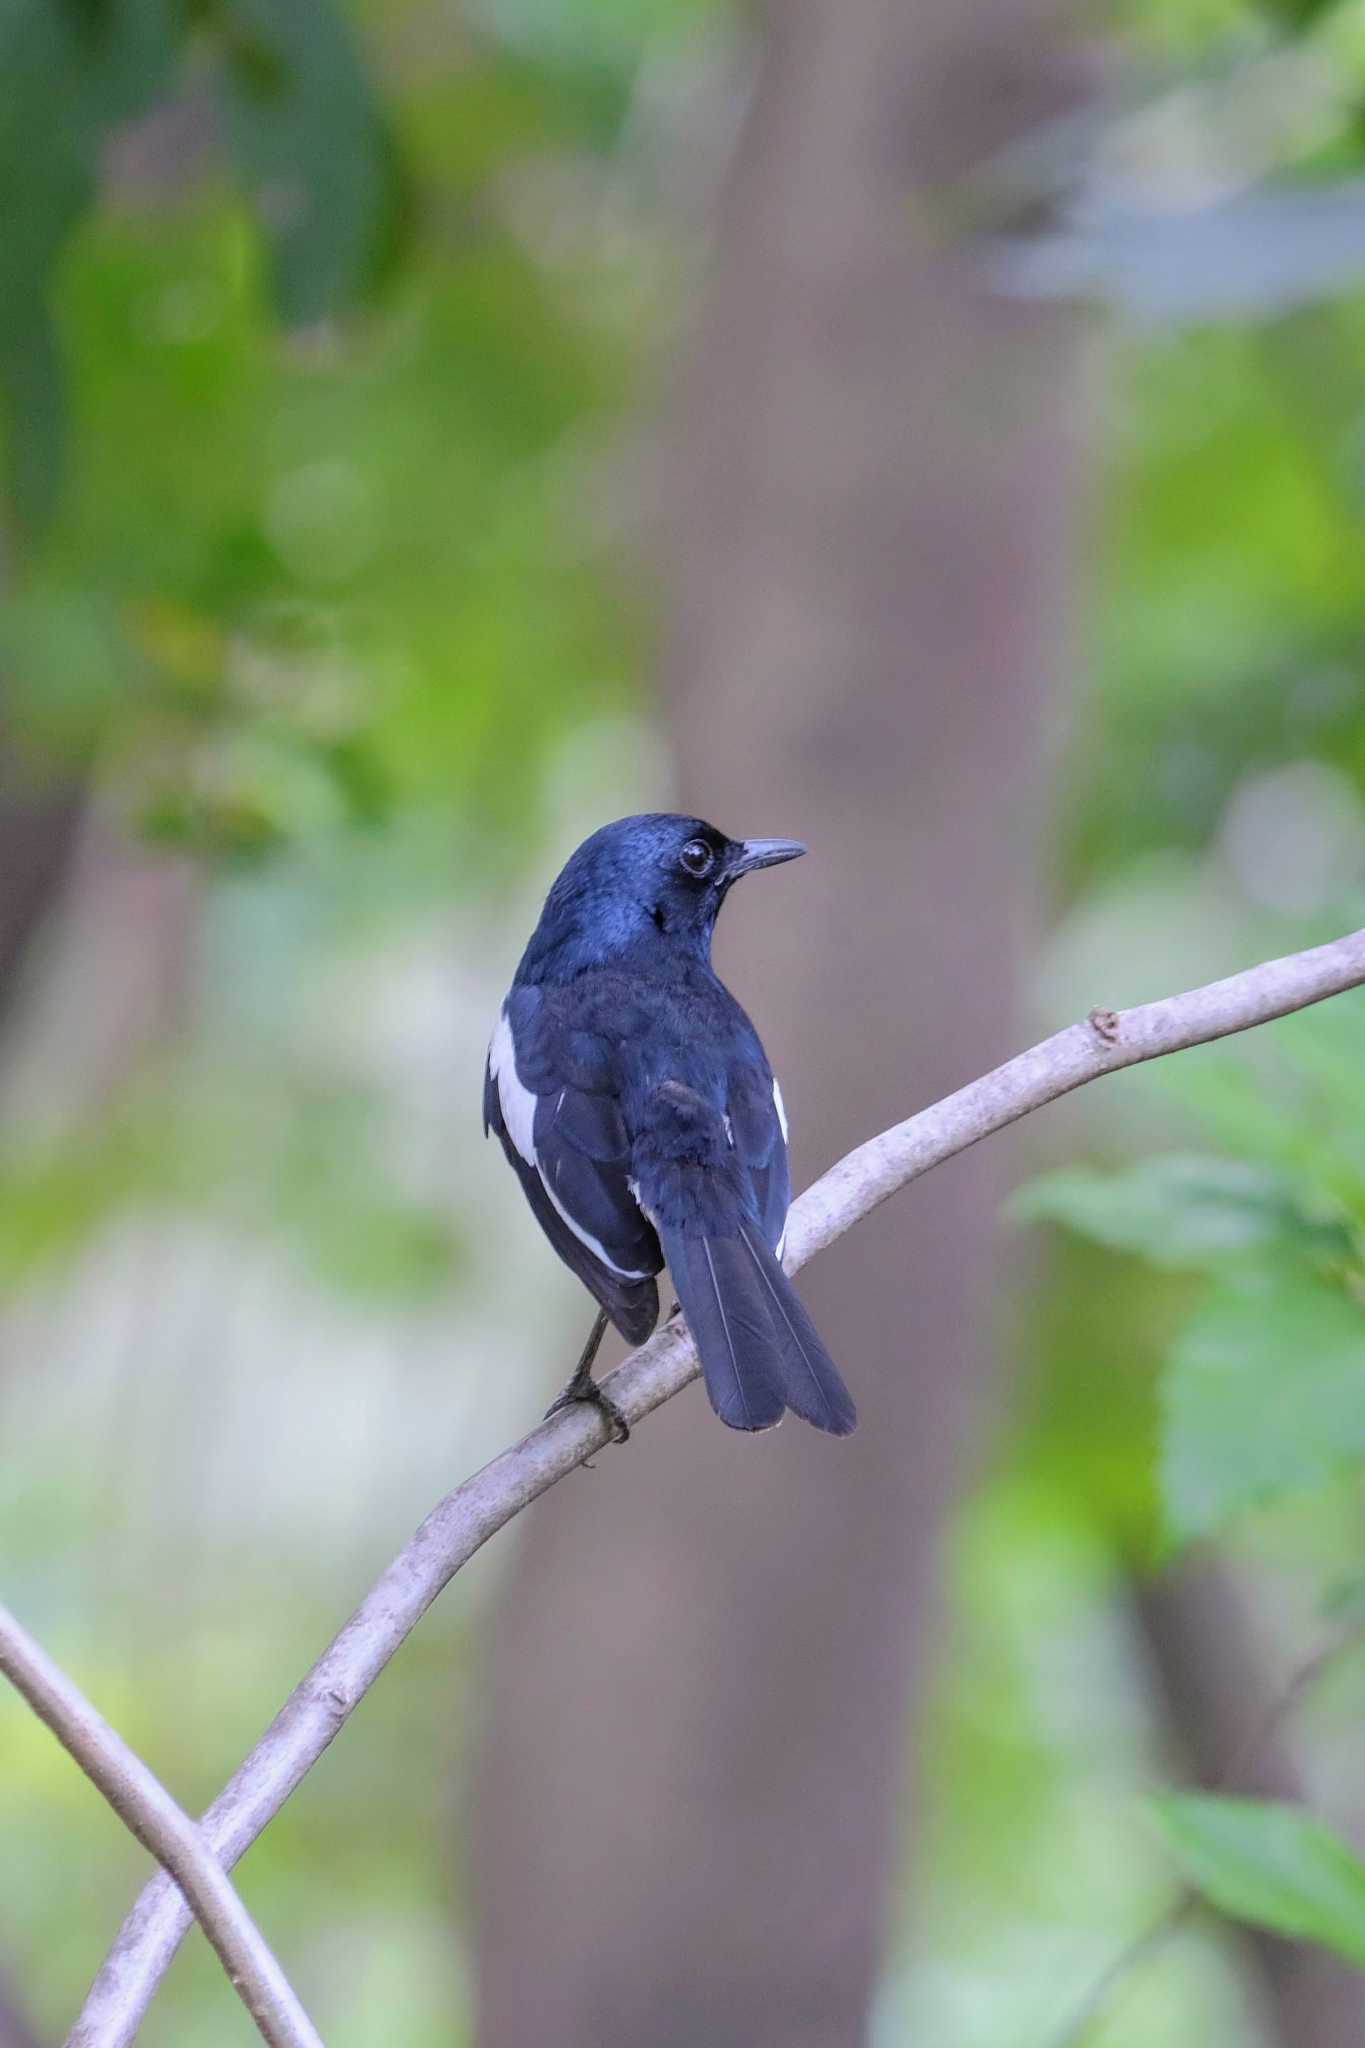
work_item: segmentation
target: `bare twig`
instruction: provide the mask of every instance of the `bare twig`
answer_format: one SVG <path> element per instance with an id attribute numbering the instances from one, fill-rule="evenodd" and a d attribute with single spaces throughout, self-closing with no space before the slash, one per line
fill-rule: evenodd
<path id="1" fill-rule="evenodd" d="M 1267 963 L 1202 988 L 1122 1012 L 1099 1010 L 849 1153 L 795 1203 L 788 1231 L 786 1265 L 794 1272 L 905 1184 L 1021 1117 L 1094 1079 L 1129 1066 L 1248 1029 L 1365 983 L 1364 929 L 1327 945 Z M 228 1869 L 259 1835 L 331 1741 L 440 1591 L 486 1540 L 605 1443 L 609 1434 L 598 1412 L 584 1408 L 557 1414 L 445 1497 L 387 1569 L 203 1818 L 203 1833 Z M 159 1876 L 147 1886 L 113 1944 L 66 2048 L 127 2048 L 188 1924 L 188 1915 L 172 1884 Z M 676 1317 L 610 1375 L 606 1385 L 632 1425 L 681 1390 L 698 1373 L 697 1355 L 684 1326 Z"/>
<path id="2" fill-rule="evenodd" d="M 44 1722 L 128 1828 L 172 1876 L 200 1922 L 264 2040 L 274 2048 L 323 2048 L 319 2037 L 225 1871 L 194 1822 L 11 1613 L 0 1604 L 0 1670 Z"/>
<path id="3" fill-rule="evenodd" d="M 1116 1993 L 1187 1921 L 1201 1901 L 1202 1894 L 1188 1882 L 1175 1891 L 1169 1903 L 1111 1959 L 1096 1978 L 1057 2033 L 1049 2039 L 1049 2048 L 1084 2048 L 1097 2024 L 1107 2015 Z M 1354 1627 L 1320 1647 L 1296 1669 L 1218 1775 L 1215 1790 L 1234 1784 L 1243 1771 L 1253 1764 L 1329 1669 L 1360 1645 L 1365 1629 Z"/>

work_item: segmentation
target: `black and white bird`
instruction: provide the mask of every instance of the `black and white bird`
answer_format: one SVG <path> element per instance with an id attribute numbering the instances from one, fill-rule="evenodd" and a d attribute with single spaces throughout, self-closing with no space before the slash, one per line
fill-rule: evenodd
<path id="1" fill-rule="evenodd" d="M 740 876 L 802 855 L 798 842 L 773 839 L 733 840 L 698 818 L 651 813 L 606 825 L 577 848 L 552 887 L 494 1029 L 485 1074 L 484 1125 L 497 1134 L 549 1242 L 599 1302 L 598 1317 L 573 1377 L 553 1407 L 584 1399 L 602 1406 L 624 1439 L 625 1420 L 592 1378 L 591 1367 L 608 1318 L 632 1346 L 646 1340 L 659 1318 L 656 1277 L 666 1263 L 699 1351 L 709 1399 L 723 1422 L 742 1431 L 769 1428 L 789 1409 L 823 1431 L 843 1436 L 856 1425 L 853 1401 L 780 1263 L 790 1194 L 783 1099 L 753 1025 L 710 966 L 712 932 L 727 891 Z"/>

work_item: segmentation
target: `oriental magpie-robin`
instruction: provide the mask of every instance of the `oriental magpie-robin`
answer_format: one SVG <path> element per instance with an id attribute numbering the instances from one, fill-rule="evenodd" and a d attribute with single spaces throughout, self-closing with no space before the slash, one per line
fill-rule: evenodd
<path id="1" fill-rule="evenodd" d="M 484 1131 L 495 1130 L 547 1238 L 600 1304 L 578 1368 L 554 1407 L 585 1399 L 605 1408 L 623 1440 L 625 1421 L 592 1378 L 591 1366 L 608 1318 L 633 1346 L 646 1340 L 658 1320 L 656 1277 L 666 1262 L 699 1351 L 709 1399 L 723 1422 L 743 1431 L 768 1428 L 789 1409 L 823 1431 L 843 1436 L 856 1425 L 852 1400 L 780 1263 L 790 1194 L 783 1099 L 752 1023 L 712 970 L 709 951 L 716 917 L 730 887 L 740 876 L 802 855 L 798 842 L 770 839 L 735 841 L 697 818 L 652 813 L 608 824 L 583 842 L 557 877 L 502 1007 L 489 1049 L 484 1092 Z"/>

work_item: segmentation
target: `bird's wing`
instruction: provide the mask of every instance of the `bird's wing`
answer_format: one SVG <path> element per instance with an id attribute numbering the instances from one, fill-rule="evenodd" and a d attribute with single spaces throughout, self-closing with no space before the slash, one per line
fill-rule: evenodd
<path id="1" fill-rule="evenodd" d="M 484 1128 L 496 1130 L 537 1218 L 555 1249 L 601 1303 L 630 1342 L 644 1341 L 658 1316 L 653 1280 L 663 1263 L 657 1236 L 636 1202 L 629 1183 L 629 1144 L 617 1094 L 609 1039 L 576 1024 L 534 988 L 515 989 L 504 1005 L 490 1046 L 484 1093 Z"/>
<path id="2" fill-rule="evenodd" d="M 693 1070 L 700 1087 L 672 1074 L 651 1090 L 636 1121 L 632 1154 L 642 1201 L 652 1219 L 698 1350 L 709 1396 L 722 1421 L 739 1430 L 771 1427 L 788 1408 L 821 1429 L 842 1436 L 855 1427 L 854 1403 L 778 1260 L 788 1194 L 784 1117 L 766 1060 L 755 1043 L 732 1043 L 731 1056 L 711 1088 L 703 1061 Z"/>
<path id="3" fill-rule="evenodd" d="M 768 1243 L 780 1258 L 790 1200 L 786 1118 L 780 1090 L 764 1062 L 747 1056 L 731 1065 L 727 1078 L 727 1116 L 731 1144 L 747 1175 L 755 1211 Z"/>

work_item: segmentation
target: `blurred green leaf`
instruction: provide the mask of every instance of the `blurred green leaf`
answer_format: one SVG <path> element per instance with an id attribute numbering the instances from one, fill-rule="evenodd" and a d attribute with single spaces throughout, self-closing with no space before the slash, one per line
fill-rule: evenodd
<path id="1" fill-rule="evenodd" d="M 23 292 L 13 293 L 7 314 L 0 314 L 0 385 L 5 411 L 5 449 L 9 493 L 20 528 L 31 535 L 41 532 L 54 512 L 65 444 L 65 395 L 61 361 L 54 327 L 45 305 L 35 296 L 25 305 Z M 0 294 L 7 288 L 3 261 L 0 257 Z"/>
<path id="2" fill-rule="evenodd" d="M 223 50 L 231 136 L 271 251 L 276 301 L 286 321 L 303 324 L 337 314 L 364 296 L 391 266 L 402 243 L 411 196 L 393 137 L 343 15 L 329 0 L 295 0 L 285 9 L 263 0 L 217 0 L 190 8 L 184 0 L 0 0 L 0 359 L 9 489 L 20 524 L 35 535 L 48 522 L 55 504 L 62 442 L 62 382 L 51 318 L 52 284 L 65 243 L 94 198 L 99 155 L 111 130 L 166 98 L 174 82 L 191 18 L 216 30 Z"/>
<path id="3" fill-rule="evenodd" d="M 1112 1249 L 1136 1253 L 1164 1267 L 1195 1267 L 1304 1237 L 1308 1229 L 1284 1180 L 1272 1171 L 1239 1161 L 1174 1153 L 1144 1160 L 1116 1174 L 1085 1168 L 1059 1170 L 1032 1183 L 1015 1195 L 1011 1212 L 1021 1221 L 1051 1220 Z"/>
<path id="4" fill-rule="evenodd" d="M 278 1094 L 260 1082 L 237 1092 L 220 1071 L 217 1095 L 150 1087 L 120 1104 L 94 1128 L 82 1127 L 49 1145 L 0 1151 L 0 1294 L 21 1288 L 73 1259 L 122 1212 L 174 1210 L 210 1218 L 285 1246 L 338 1291 L 360 1297 L 411 1300 L 434 1294 L 458 1276 L 462 1258 L 461 1232 L 449 1211 L 410 1195 L 384 1167 L 384 1133 L 375 1103 L 354 1090 L 310 1094 L 298 1080 Z"/>
<path id="5" fill-rule="evenodd" d="M 389 126 L 342 13 L 332 0 L 294 0 L 283 9 L 266 0 L 218 0 L 214 12 L 227 58 L 225 91 L 231 136 L 270 247 L 276 300 L 286 321 L 305 325 L 334 315 L 367 293 L 389 269 L 400 246 L 408 212 L 409 193 Z"/>
<path id="6" fill-rule="evenodd" d="M 1365 1084 L 1359 1052 L 1365 1007 L 1353 992 L 1281 1022 L 1270 1036 L 1250 1036 L 1235 1050 L 1210 1052 L 1186 1063 L 1164 1063 L 1159 1082 L 1164 1092 L 1188 1106 L 1211 1136 L 1231 1153 L 1281 1176 L 1316 1213 L 1365 1224 Z"/>
<path id="7" fill-rule="evenodd" d="M 1315 1941 L 1365 1969 L 1365 1866 L 1346 1843 L 1308 1813 L 1292 1806 L 1199 1795 L 1178 1795 L 1155 1801 L 1155 1812 L 1176 1855 L 1192 1884 L 1222 1911 L 1235 1918 L 1290 1937 Z"/>
<path id="8" fill-rule="evenodd" d="M 1178 1541 L 1206 1536 L 1251 1505 L 1324 1481 L 1345 1463 L 1365 1455 L 1365 1313 L 1342 1291 L 1303 1271 L 1287 1269 L 1230 1277 L 1179 1337 L 1162 1381 L 1161 1478 L 1167 1523 Z"/>
<path id="9" fill-rule="evenodd" d="M 446 1216 L 389 1198 L 384 1188 L 353 1185 L 335 1189 L 308 1207 L 281 1214 L 282 1235 L 294 1235 L 321 1277 L 342 1295 L 406 1301 L 435 1295 L 459 1275 L 460 1245 Z"/>
<path id="10" fill-rule="evenodd" d="M 66 236 L 93 196 L 96 154 L 108 123 L 129 114 L 163 82 L 171 50 L 172 16 L 168 0 L 125 0 L 123 5 L 92 8 L 70 0 L 4 0 L 0 14 L 0 249 L 0 377 L 3 381 L 6 463 L 10 493 L 20 524 L 32 532 L 45 524 L 54 503 L 61 435 L 61 383 L 51 322 L 50 297 L 54 268 Z"/>
<path id="11" fill-rule="evenodd" d="M 52 272 L 63 239 L 88 203 L 94 182 L 94 139 L 86 126 L 86 72 L 92 44 L 92 24 L 82 36 L 82 13 L 68 0 L 2 0 L 0 11 L 0 219 L 0 362 L 8 484 L 18 519 L 25 528 L 39 528 L 52 511 L 62 394 L 48 303 Z"/>
<path id="12" fill-rule="evenodd" d="M 1353 1629 L 1365 1627 L 1365 1572 L 1357 1571 L 1349 1572 L 1329 1587 L 1322 1600 L 1322 1611 L 1326 1619 Z"/>
<path id="13" fill-rule="evenodd" d="M 171 85 L 186 24 L 187 0 L 47 0 L 49 11 L 64 17 L 75 41 L 84 105 L 74 111 L 96 143 L 110 126 L 136 117 L 155 99 L 164 95 Z"/>
<path id="14" fill-rule="evenodd" d="M 1283 23 L 1295 34 L 1310 28 L 1318 19 L 1332 11 L 1339 0 L 1262 0 L 1265 11 L 1270 17 Z"/>
<path id="15" fill-rule="evenodd" d="M 0 1164 L 0 1292 L 16 1287 L 50 1264 L 71 1256 L 128 1193 L 129 1176 L 104 1156 L 77 1172 L 66 1158 L 18 1168 Z"/>

